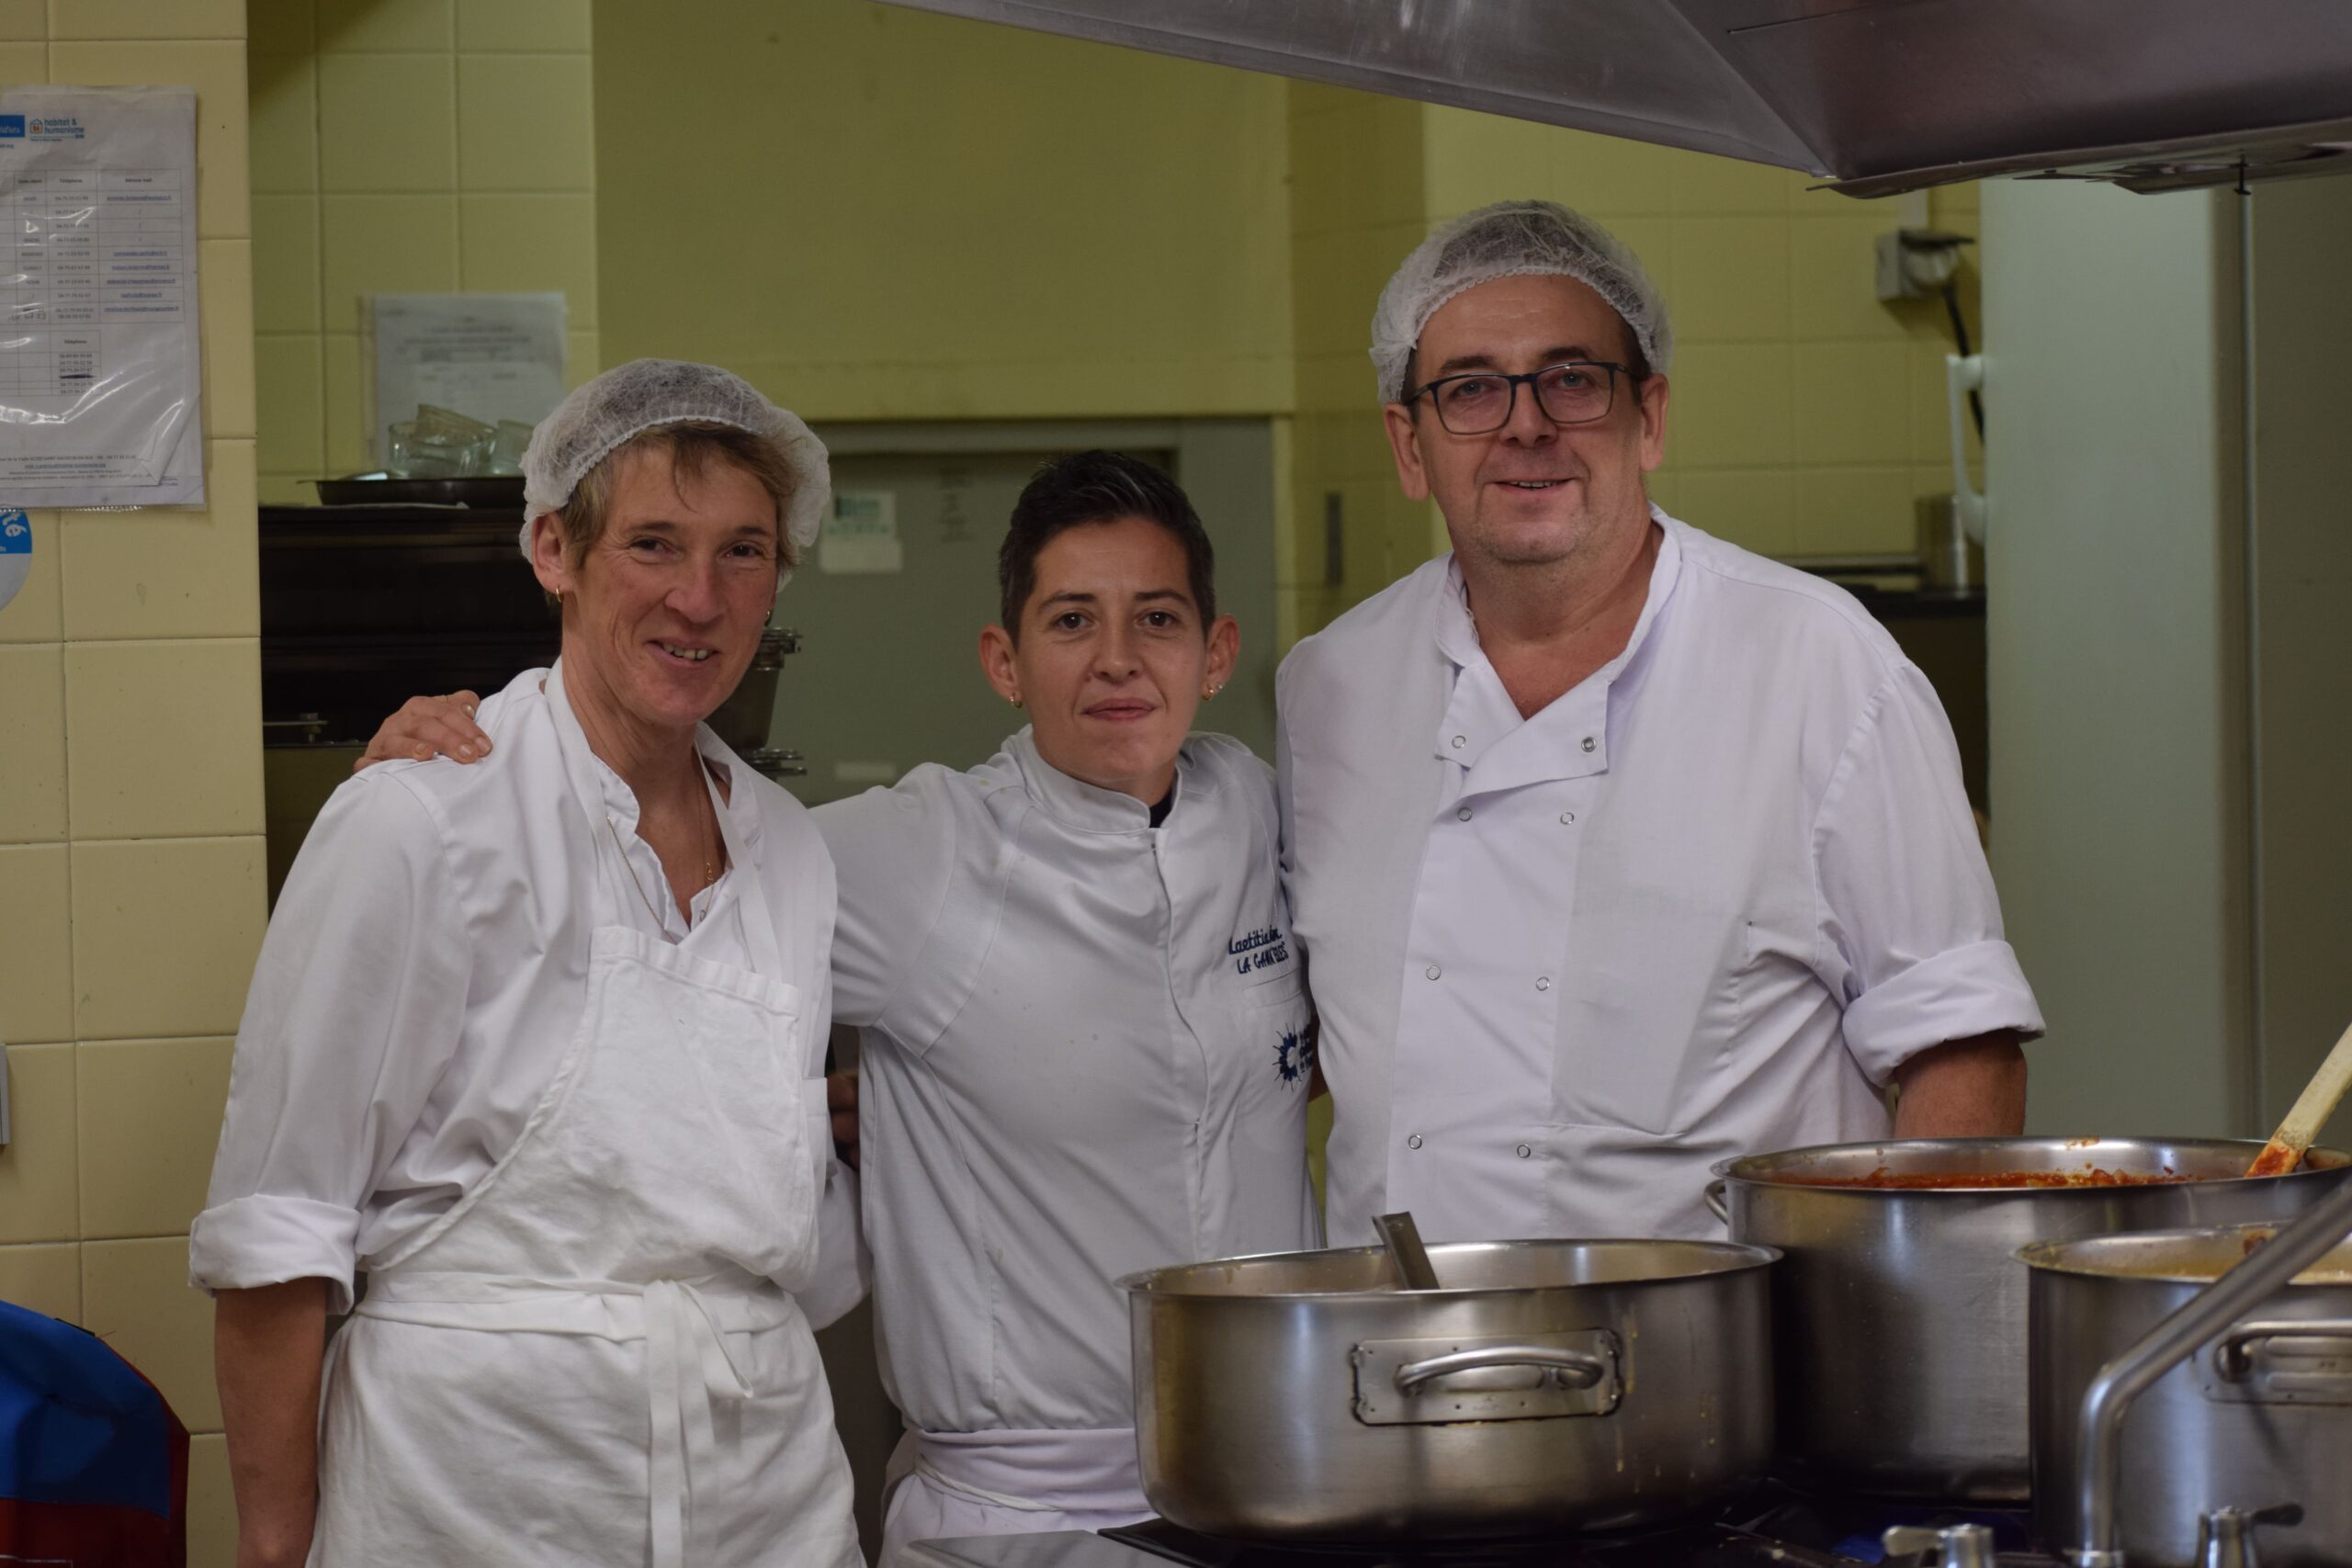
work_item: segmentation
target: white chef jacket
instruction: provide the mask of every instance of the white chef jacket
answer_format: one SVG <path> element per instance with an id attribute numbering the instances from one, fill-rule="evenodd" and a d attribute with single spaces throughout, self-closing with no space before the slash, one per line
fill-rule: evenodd
<path id="1" fill-rule="evenodd" d="M 2038 1034 L 2042 1021 L 2008 944 L 1961 782 L 1956 745 L 1931 687 L 1889 637 L 1844 591 L 1717 540 L 1652 509 L 1663 534 L 1641 615 L 1623 654 L 1524 721 L 1483 654 L 1451 556 L 1430 563 L 1295 649 L 1279 675 L 1287 888 L 1310 957 L 1336 1121 L 1328 1153 L 1328 1212 L 1334 1237 L 1368 1239 L 1373 1214 L 1408 1208 L 1430 1238 L 1720 1235 L 1702 1201 L 1710 1165 L 1730 1156 L 1886 1134 L 1883 1085 L 1916 1052 L 1998 1029 Z"/>
<path id="2" fill-rule="evenodd" d="M 1156 829 L 1142 801 L 1086 784 L 1044 763 L 1025 728 L 994 759 L 966 773 L 926 764 L 894 786 L 818 807 L 814 814 L 839 868 L 842 902 L 834 950 L 835 1020 L 862 1025 L 863 1197 L 885 1383 L 910 1424 L 931 1432 L 1130 1427 L 1134 1422 L 1127 1308 L 1112 1280 L 1148 1268 L 1315 1245 L 1317 1230 L 1305 1156 L 1308 1010 L 1276 871 L 1276 817 L 1270 772 L 1244 745 L 1221 736 L 1193 736 L 1180 753 L 1172 809 Z"/>
<path id="3" fill-rule="evenodd" d="M 586 1001 L 595 832 L 617 841 L 643 896 L 624 904 L 623 920 L 701 957 L 785 979 L 817 1002 L 799 1021 L 808 1077 L 820 1073 L 834 897 L 832 863 L 802 806 L 742 763 L 705 727 L 696 731 L 700 753 L 732 784 L 725 808 L 748 856 L 692 901 L 692 925 L 680 917 L 655 852 L 636 835 L 637 801 L 618 773 L 591 757 L 613 827 L 587 822 L 567 781 L 541 670 L 529 670 L 484 703 L 476 719 L 495 743 L 482 762 L 398 761 L 375 765 L 337 787 L 310 831 L 274 909 L 243 1016 L 208 1202 L 191 1230 L 191 1281 L 206 1290 L 250 1287 L 315 1276 L 331 1281 L 332 1311 L 349 1309 L 355 1275 L 448 1210 L 513 1147 L 571 1043 Z M 825 1187 L 820 1282 L 797 1298 L 815 1326 L 839 1316 L 861 1296 L 854 1176 L 836 1161 Z M 749 877 L 765 886 L 784 953 L 750 953 L 739 900 Z"/>

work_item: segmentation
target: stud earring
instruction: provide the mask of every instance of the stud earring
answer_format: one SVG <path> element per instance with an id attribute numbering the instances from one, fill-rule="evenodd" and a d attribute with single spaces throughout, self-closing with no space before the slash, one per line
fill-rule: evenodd
<path id="1" fill-rule="evenodd" d="M 1024 705 L 1022 698 L 1016 695 L 1010 698 L 1011 705 L 1017 710 L 1023 709 Z"/>

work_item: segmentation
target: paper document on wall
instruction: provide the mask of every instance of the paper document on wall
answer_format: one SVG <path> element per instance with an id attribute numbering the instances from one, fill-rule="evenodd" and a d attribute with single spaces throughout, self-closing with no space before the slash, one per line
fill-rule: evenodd
<path id="1" fill-rule="evenodd" d="M 833 493 L 831 510 L 823 524 L 819 543 L 818 566 L 828 574 L 897 573 L 904 569 L 903 545 L 897 518 L 895 491 L 837 491 Z"/>
<path id="2" fill-rule="evenodd" d="M 33 507 L 101 507 L 192 502 L 203 500 L 196 221 L 195 92 L 187 87 L 0 87 L 0 503 Z"/>
<path id="3" fill-rule="evenodd" d="M 421 404 L 447 409 L 490 425 L 504 420 L 534 426 L 555 408 L 565 393 L 566 297 L 560 292 L 505 294 L 380 295 L 373 296 L 376 363 L 372 451 L 380 461 L 387 454 L 387 430 L 391 423 L 414 418 Z"/>

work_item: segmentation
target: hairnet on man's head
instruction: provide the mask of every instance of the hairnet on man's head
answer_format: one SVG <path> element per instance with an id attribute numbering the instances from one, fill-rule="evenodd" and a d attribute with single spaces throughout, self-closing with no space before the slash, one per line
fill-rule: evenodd
<path id="1" fill-rule="evenodd" d="M 826 448 L 801 419 L 773 403 L 743 379 L 719 367 L 645 357 L 607 370 L 575 389 L 536 429 L 522 459 L 526 500 L 520 547 L 530 556 L 532 524 L 541 514 L 562 510 L 582 480 L 610 455 L 639 435 L 668 426 L 701 423 L 737 429 L 783 447 L 797 481 L 778 525 L 794 547 L 804 551 L 817 538 L 831 495 Z"/>
<path id="2" fill-rule="evenodd" d="M 1595 221 L 1555 202 L 1526 200 L 1496 204 L 1466 214 L 1439 228 L 1410 254 L 1381 293 L 1373 321 L 1371 353 L 1385 403 L 1402 400 L 1409 358 L 1429 319 L 1446 302 L 1479 284 L 1511 276 L 1563 276 L 1592 288 L 1623 319 L 1650 370 L 1666 371 L 1673 344 L 1663 302 L 1632 251 Z"/>

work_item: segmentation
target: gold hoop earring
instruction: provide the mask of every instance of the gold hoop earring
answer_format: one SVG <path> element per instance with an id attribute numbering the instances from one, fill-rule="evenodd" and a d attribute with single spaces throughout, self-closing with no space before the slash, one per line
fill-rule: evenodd
<path id="1" fill-rule="evenodd" d="M 1017 710 L 1023 709 L 1024 705 L 1022 697 L 1014 696 L 1009 699 L 1011 705 Z"/>

